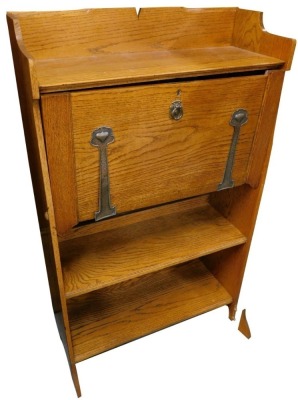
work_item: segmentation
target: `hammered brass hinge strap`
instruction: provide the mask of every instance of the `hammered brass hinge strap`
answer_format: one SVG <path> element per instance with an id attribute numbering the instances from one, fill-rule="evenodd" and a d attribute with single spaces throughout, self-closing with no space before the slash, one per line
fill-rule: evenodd
<path id="1" fill-rule="evenodd" d="M 116 215 L 116 208 L 111 205 L 110 196 L 110 186 L 108 166 L 107 145 L 114 142 L 114 137 L 112 129 L 108 127 L 100 127 L 93 131 L 91 141 L 90 143 L 91 145 L 99 148 L 100 166 L 100 180 L 99 187 L 100 185 L 99 198 L 99 210 L 95 212 L 95 221 L 99 221 L 114 215 Z"/>
<path id="2" fill-rule="evenodd" d="M 245 124 L 248 120 L 248 114 L 246 110 L 242 109 L 239 109 L 234 112 L 230 121 L 230 125 L 234 127 L 233 135 L 231 144 L 225 169 L 224 176 L 222 182 L 218 186 L 217 190 L 219 191 L 225 189 L 234 187 L 234 182 L 232 178 L 232 175 L 235 157 L 237 144 L 241 126 Z"/>

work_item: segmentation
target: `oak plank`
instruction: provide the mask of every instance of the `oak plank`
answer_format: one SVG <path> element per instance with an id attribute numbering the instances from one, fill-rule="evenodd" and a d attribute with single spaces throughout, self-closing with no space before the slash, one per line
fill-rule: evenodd
<path id="1" fill-rule="evenodd" d="M 237 186 L 246 182 L 248 164 L 260 108 L 267 79 L 264 75 L 244 77 L 136 86 L 77 92 L 71 94 L 76 183 L 78 207 L 78 221 L 94 220 L 94 212 L 98 210 L 99 184 L 99 158 L 98 149 L 90 145 L 91 134 L 98 126 L 110 126 L 113 130 L 115 141 L 107 148 L 109 168 L 111 202 L 120 214 L 214 191 L 222 180 L 232 139 L 233 129 L 229 124 L 232 115 L 238 108 L 245 108 L 249 115 L 247 124 L 242 127 L 237 146 L 232 178 Z M 170 104 L 178 98 L 183 103 L 184 116 L 178 121 L 171 119 L 169 115 Z M 57 172 L 63 186 L 64 175 Z"/>
<path id="2" fill-rule="evenodd" d="M 66 297 L 70 298 L 155 271 L 197 258 L 210 253 L 245 243 L 246 239 L 239 231 L 211 207 L 207 205 L 183 212 L 162 216 L 120 228 L 96 234 L 62 242 L 60 244 L 61 260 L 63 269 Z"/>
<path id="3" fill-rule="evenodd" d="M 248 169 L 247 183 L 251 186 L 255 188 L 258 186 L 262 178 L 262 174 L 264 173 L 263 167 L 264 161 L 264 154 L 271 150 L 273 134 L 275 126 L 282 86 L 284 79 L 285 71 L 281 70 L 277 71 L 267 71 L 268 81 L 267 83 L 263 101 L 261 108 L 259 121 L 257 126 L 251 153 Z M 267 118 L 269 114 L 271 118 Z"/>
<path id="4" fill-rule="evenodd" d="M 112 218 L 104 219 L 99 222 L 101 223 L 90 223 L 77 226 L 72 229 L 63 235 L 58 236 L 60 242 L 88 235 L 90 235 L 114 229 L 118 229 L 126 226 L 160 217 L 176 213 L 179 213 L 191 210 L 197 207 L 206 206 L 208 203 L 208 195 L 204 195 L 171 203 L 165 204 L 147 209 L 136 211 L 135 212 L 122 215 L 118 215 Z"/>
<path id="5" fill-rule="evenodd" d="M 25 50 L 21 38 L 19 21 L 11 15 L 7 15 L 7 19 L 17 82 L 19 95 L 29 162 L 40 228 L 51 295 L 53 310 L 57 313 L 62 312 L 63 323 L 59 327 L 62 336 L 65 336 L 65 349 L 73 381 L 79 396 L 80 392 L 79 383 L 74 362 L 74 355 L 70 330 L 67 306 L 66 302 L 57 234 L 55 226 L 55 220 L 54 211 L 44 138 L 40 106 L 39 101 L 36 100 L 38 92 L 38 86 L 34 68 L 33 61 Z"/>
<path id="6" fill-rule="evenodd" d="M 41 101 L 41 105 L 48 162 L 52 191 L 53 200 L 55 211 L 55 218 L 57 233 L 62 234 L 66 232 L 78 223 L 76 192 L 75 162 L 72 135 L 73 135 L 72 128 L 70 95 L 66 93 L 49 96 L 42 96 Z"/>
<path id="7" fill-rule="evenodd" d="M 110 287 L 76 298 L 68 300 L 69 314 L 76 363 L 77 362 L 161 329 L 219 307 L 231 303 L 232 298 L 200 261 L 198 260 L 189 263 L 150 274 L 134 280 Z"/>
<path id="8" fill-rule="evenodd" d="M 262 28 L 262 13 L 234 8 L 194 9 L 161 7 L 144 9 L 137 15 L 134 8 L 118 9 L 92 9 L 54 12 L 8 13 L 9 18 L 13 19 L 18 26 L 17 42 L 20 50 L 25 57 L 31 60 L 32 65 L 30 78 L 33 84 L 34 98 L 39 98 L 39 93 L 80 89 L 174 78 L 190 77 L 233 72 L 280 68 L 289 69 L 292 61 L 295 44 L 294 40 L 270 34 Z"/>
<path id="9" fill-rule="evenodd" d="M 219 47 L 200 48 L 171 50 L 173 49 L 133 52 L 127 51 L 116 53 L 73 57 L 36 60 L 35 64 L 41 93 L 48 93 L 69 90 L 75 90 L 115 85 L 157 81 L 171 79 L 197 77 L 215 74 L 245 72 L 270 69 L 279 67 L 284 64 L 283 60 L 263 55 L 231 46 Z"/>
<path id="10" fill-rule="evenodd" d="M 104 54 L 111 53 L 149 51 L 167 49 L 183 49 L 196 47 L 221 46 L 227 46 L 231 40 L 236 9 L 232 8 L 202 9 L 190 9 L 179 7 L 159 7 L 157 8 L 142 8 L 137 16 L 135 8 L 112 8 L 73 10 L 66 11 L 13 13 L 13 16 L 19 20 L 22 34 L 22 39 L 28 52 L 33 56 L 35 60 Z"/>
<path id="11" fill-rule="evenodd" d="M 235 17 L 235 22 L 233 35 L 231 44 L 250 51 L 284 60 L 283 70 L 290 70 L 296 44 L 296 40 L 269 33 L 265 29 L 263 23 L 263 13 L 261 12 L 250 10 L 237 9 Z"/>
<path id="12" fill-rule="evenodd" d="M 212 205 L 247 237 L 246 243 L 242 246 L 232 249 L 228 249 L 206 257 L 203 261 L 220 282 L 229 292 L 233 297 L 233 302 L 230 307 L 230 318 L 234 320 L 243 277 L 251 243 L 263 190 L 271 152 L 277 111 L 280 98 L 285 71 L 273 71 L 268 73 L 268 78 L 267 85 L 263 100 L 254 144 L 252 148 L 251 157 L 251 162 L 248 169 L 248 173 L 247 184 L 235 188 L 212 193 L 209 198 Z"/>

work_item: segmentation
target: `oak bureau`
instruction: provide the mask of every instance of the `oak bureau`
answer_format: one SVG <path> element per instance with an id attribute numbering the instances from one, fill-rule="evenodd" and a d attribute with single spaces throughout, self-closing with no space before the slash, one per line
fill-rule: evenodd
<path id="1" fill-rule="evenodd" d="M 169 8 L 146 8 L 137 13 L 134 8 L 44 12 L 9 12 L 7 16 L 30 166 L 53 306 L 61 338 L 64 344 L 77 394 L 81 394 L 76 368 L 76 363 L 130 341 L 227 304 L 230 319 L 234 319 L 243 276 L 266 175 L 278 107 L 285 71 L 290 69 L 295 46 L 294 40 L 267 33 L 264 29 L 260 12 L 231 8 L 199 9 Z"/>

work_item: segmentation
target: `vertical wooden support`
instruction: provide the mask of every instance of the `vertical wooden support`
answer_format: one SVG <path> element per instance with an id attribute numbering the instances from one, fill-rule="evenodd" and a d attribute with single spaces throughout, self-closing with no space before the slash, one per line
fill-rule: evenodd
<path id="1" fill-rule="evenodd" d="M 18 88 L 26 142 L 33 187 L 34 191 L 39 222 L 44 249 L 44 253 L 52 299 L 53 308 L 55 313 L 61 313 L 63 322 L 60 326 L 60 336 L 65 338 L 64 343 L 70 367 L 70 371 L 73 379 L 78 396 L 80 396 L 80 389 L 74 359 L 66 302 L 56 227 L 47 161 L 40 110 L 38 98 L 39 94 L 31 59 L 25 56 L 23 51 L 20 51 L 21 40 L 22 36 L 17 22 L 12 18 L 8 17 L 8 23 L 13 57 Z"/>
<path id="2" fill-rule="evenodd" d="M 63 342 L 68 360 L 73 381 L 78 397 L 82 396 L 81 395 L 80 387 L 74 359 L 73 348 L 68 315 L 64 285 L 62 270 L 58 240 L 55 222 L 53 203 L 50 188 L 50 181 L 46 158 L 46 153 L 43 135 L 40 111 L 39 105 L 37 101 L 33 101 L 32 105 L 32 109 L 34 125 L 32 126 L 31 133 L 35 131 L 35 135 L 33 139 L 37 141 L 38 149 L 38 153 L 40 156 L 40 161 L 43 179 L 43 187 L 45 188 L 45 192 L 47 207 L 49 239 L 51 246 L 48 244 L 47 251 L 51 250 L 50 258 L 52 263 L 51 267 L 55 268 L 57 280 L 58 288 L 60 300 L 62 323 L 58 325 L 60 336 Z"/>
<path id="3" fill-rule="evenodd" d="M 239 247 L 222 251 L 205 257 L 205 263 L 219 281 L 233 297 L 233 301 L 229 307 L 229 316 L 231 320 L 235 319 L 236 310 L 247 259 L 262 194 L 271 151 L 274 130 L 276 118 L 284 76 L 284 71 L 271 71 L 267 73 L 268 79 L 258 124 L 256 131 L 248 169 L 247 184 L 230 189 L 213 193 L 210 196 L 210 203 L 247 237 L 247 242 Z"/>
<path id="4" fill-rule="evenodd" d="M 71 373 L 74 385 L 76 392 L 78 398 L 81 397 L 81 391 L 78 376 L 76 366 L 75 364 L 72 364 L 70 365 Z"/>

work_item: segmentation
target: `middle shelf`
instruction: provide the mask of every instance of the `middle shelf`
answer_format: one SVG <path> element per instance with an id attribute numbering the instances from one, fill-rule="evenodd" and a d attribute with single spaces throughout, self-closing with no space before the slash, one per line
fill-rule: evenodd
<path id="1" fill-rule="evenodd" d="M 190 199 L 174 205 L 165 205 L 158 208 L 158 212 L 152 210 L 152 218 L 146 218 L 137 222 L 133 219 L 129 224 L 130 216 L 116 217 L 112 224 L 113 228 L 99 232 L 63 241 L 60 244 L 61 259 L 64 277 L 66 297 L 71 298 L 112 285 L 191 260 L 231 247 L 246 243 L 246 237 L 233 225 L 206 202 L 202 203 L 202 199 Z M 119 222 L 117 227 L 117 217 Z"/>

